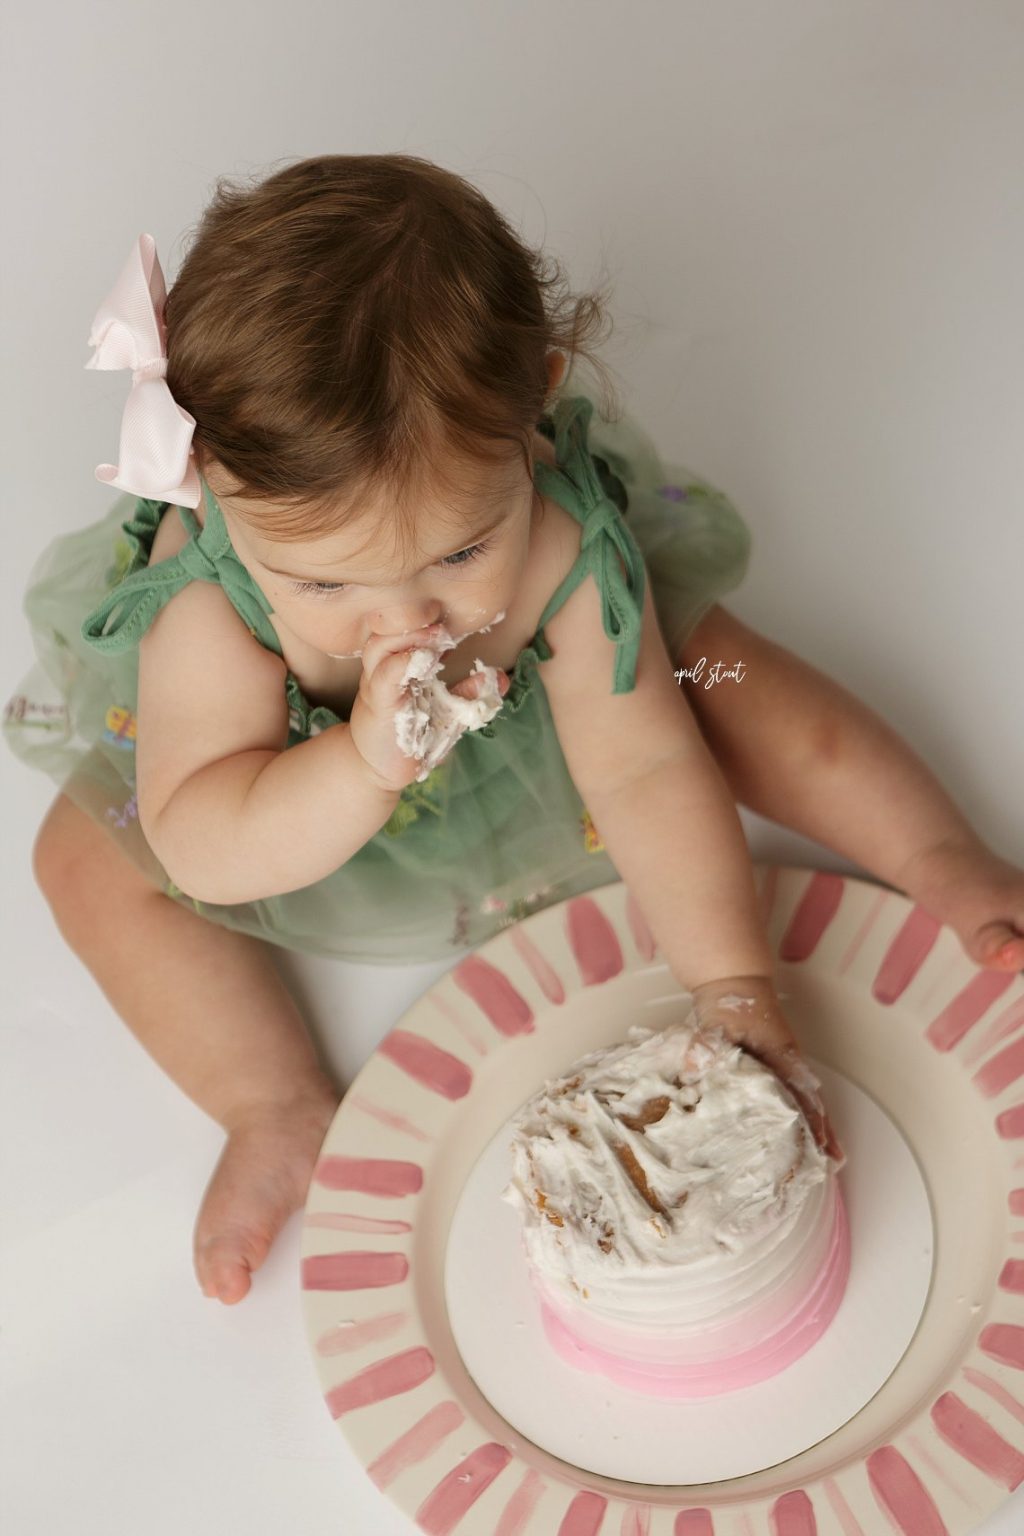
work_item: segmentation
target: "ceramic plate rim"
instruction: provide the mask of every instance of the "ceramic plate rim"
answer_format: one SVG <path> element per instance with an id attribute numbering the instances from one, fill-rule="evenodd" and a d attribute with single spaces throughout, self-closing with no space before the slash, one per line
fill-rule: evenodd
<path id="1" fill-rule="evenodd" d="M 634 900 L 621 880 L 591 889 L 502 929 L 478 949 L 458 958 L 404 1013 L 352 1081 L 325 1138 L 306 1202 L 302 1232 L 302 1307 L 312 1358 L 329 1413 L 377 1487 L 422 1530 L 472 1536 L 589 1536 L 620 1529 L 624 1536 L 875 1536 L 965 1536 L 1008 1499 L 1024 1477 L 1024 1376 L 1024 1247 L 1013 1254 L 1008 1214 L 1024 1216 L 1012 1142 L 1023 1148 L 1024 973 L 1000 973 L 974 966 L 953 934 L 902 893 L 865 878 L 755 860 L 754 868 L 763 918 L 779 965 L 813 968 L 824 936 L 847 930 L 846 965 L 885 913 L 894 933 L 874 974 L 871 997 L 882 1004 L 901 996 L 942 939 L 944 998 L 932 1000 L 918 1046 L 957 1059 L 984 1103 L 994 1157 L 1005 1178 L 992 1195 L 1006 1217 L 1001 1269 L 948 1380 L 916 1413 L 824 1476 L 800 1476 L 796 1465 L 841 1431 L 785 1462 L 748 1476 L 703 1485 L 632 1485 L 577 1469 L 535 1446 L 498 1415 L 464 1372 L 448 1326 L 426 1320 L 409 1260 L 428 1239 L 432 1188 L 443 1185 L 443 1169 L 431 1165 L 447 1126 L 472 1103 L 473 1066 L 532 1028 L 532 1013 L 553 1007 L 552 989 L 564 988 L 563 1001 L 626 970 L 644 970 L 665 963 Z M 622 962 L 604 970 L 593 940 L 602 936 Z M 355 1332 L 339 1326 L 341 1312 L 357 1314 Z M 464 984 L 451 1002 L 457 972 Z M 496 1003 L 483 1006 L 481 986 Z"/>

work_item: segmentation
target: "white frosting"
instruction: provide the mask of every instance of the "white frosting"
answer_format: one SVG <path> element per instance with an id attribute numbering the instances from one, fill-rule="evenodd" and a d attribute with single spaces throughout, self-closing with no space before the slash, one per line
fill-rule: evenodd
<path id="1" fill-rule="evenodd" d="M 498 683 L 498 670 L 476 658 L 470 675 L 481 673 L 485 680 L 474 699 L 451 693 L 438 674 L 443 666 L 442 653 L 454 647 L 470 634 L 486 632 L 506 615 L 503 610 L 479 631 L 468 631 L 456 641 L 445 629 L 439 632 L 432 646 L 419 647 L 411 651 L 401 682 L 409 687 L 409 697 L 395 715 L 396 740 L 403 753 L 421 760 L 421 770 L 417 775 L 417 782 L 424 780 L 464 731 L 477 729 L 494 718 L 503 705 Z"/>
<path id="2" fill-rule="evenodd" d="M 585 1304 L 588 1314 L 634 1331 L 712 1329 L 756 1303 L 781 1314 L 821 1265 L 829 1237 L 834 1165 L 816 1145 L 796 1102 L 774 1074 L 718 1030 L 698 1032 L 692 1010 L 685 1021 L 660 1031 L 634 1024 L 623 1043 L 582 1056 L 560 1079 L 548 1081 L 519 1111 L 513 1123 L 512 1178 L 501 1197 L 520 1211 L 526 1256 L 537 1281 L 563 1304 Z"/>

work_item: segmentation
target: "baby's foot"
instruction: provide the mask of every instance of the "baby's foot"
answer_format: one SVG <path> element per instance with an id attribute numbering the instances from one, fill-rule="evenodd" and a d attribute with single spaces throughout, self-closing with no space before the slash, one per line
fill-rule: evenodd
<path id="1" fill-rule="evenodd" d="M 252 1111 L 232 1124 L 224 1150 L 207 1187 L 194 1232 L 194 1265 L 203 1293 L 230 1305 L 242 1299 L 250 1289 L 252 1273 L 263 1263 L 275 1237 L 290 1215 L 304 1204 L 317 1156 L 341 1096 L 327 1083 L 322 1092 Z"/>
<path id="2" fill-rule="evenodd" d="M 950 838 L 910 860 L 899 880 L 899 886 L 919 905 L 955 930 L 965 951 L 979 965 L 1007 971 L 1024 970 L 1024 870 L 998 857 L 979 839 L 970 842 Z"/>

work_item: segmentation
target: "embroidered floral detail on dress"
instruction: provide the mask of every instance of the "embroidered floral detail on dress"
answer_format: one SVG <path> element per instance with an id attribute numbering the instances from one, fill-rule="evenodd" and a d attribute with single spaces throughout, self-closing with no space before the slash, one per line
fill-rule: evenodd
<path id="1" fill-rule="evenodd" d="M 195 898 L 189 896 L 169 878 L 168 879 L 164 893 L 183 903 L 190 903 L 198 914 L 202 914 L 203 910 L 202 904 Z"/>
<path id="2" fill-rule="evenodd" d="M 105 571 L 105 580 L 109 589 L 118 584 L 128 573 L 133 561 L 134 553 L 123 533 L 119 533 L 114 543 L 114 564 Z"/>
<path id="3" fill-rule="evenodd" d="M 113 806 L 107 808 L 106 816 L 112 819 L 116 826 L 123 829 L 127 824 L 129 820 L 138 818 L 137 797 L 134 793 L 125 804 L 122 815 L 118 813 L 117 807 Z"/>
<path id="4" fill-rule="evenodd" d="M 105 728 L 102 733 L 102 739 L 126 750 L 132 750 L 136 737 L 136 717 L 130 710 L 121 706 L 112 705 L 107 709 L 105 717 Z"/>
<path id="5" fill-rule="evenodd" d="M 51 731 L 59 730 L 66 733 L 69 722 L 69 712 L 65 703 L 56 704 L 38 703 L 21 694 L 16 694 L 6 704 L 4 710 L 4 723 L 15 722 L 25 726 Z"/>
<path id="6" fill-rule="evenodd" d="M 384 824 L 383 831 L 392 836 L 400 834 L 422 814 L 442 815 L 446 798 L 442 793 L 442 787 L 450 772 L 450 763 L 447 757 L 433 769 L 425 780 L 412 782 L 402 789 L 399 800 L 389 820 Z"/>
<path id="7" fill-rule="evenodd" d="M 584 844 L 588 852 L 594 853 L 604 850 L 605 846 L 591 817 L 589 812 L 585 807 L 580 822 L 583 832 Z"/>
<path id="8" fill-rule="evenodd" d="M 498 929 L 510 926 L 524 918 L 539 907 L 549 904 L 545 899 L 556 887 L 551 884 L 547 884 L 533 891 L 507 902 L 495 893 L 489 893 L 480 904 L 480 910 L 486 913 L 502 912 L 506 915 L 499 921 Z"/>

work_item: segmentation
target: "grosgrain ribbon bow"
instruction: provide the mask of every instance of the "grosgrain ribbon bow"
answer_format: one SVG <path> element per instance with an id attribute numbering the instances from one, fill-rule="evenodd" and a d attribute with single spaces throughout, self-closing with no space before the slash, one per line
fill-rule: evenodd
<path id="1" fill-rule="evenodd" d="M 153 237 L 145 232 L 138 239 L 115 284 L 94 316 L 88 344 L 96 349 L 86 369 L 132 369 L 132 387 L 122 417 L 118 465 L 101 464 L 94 470 L 97 480 L 156 501 L 196 508 L 201 500 L 201 483 L 191 448 L 196 420 L 177 403 L 166 383 L 167 361 L 165 320 L 166 286 Z"/>

